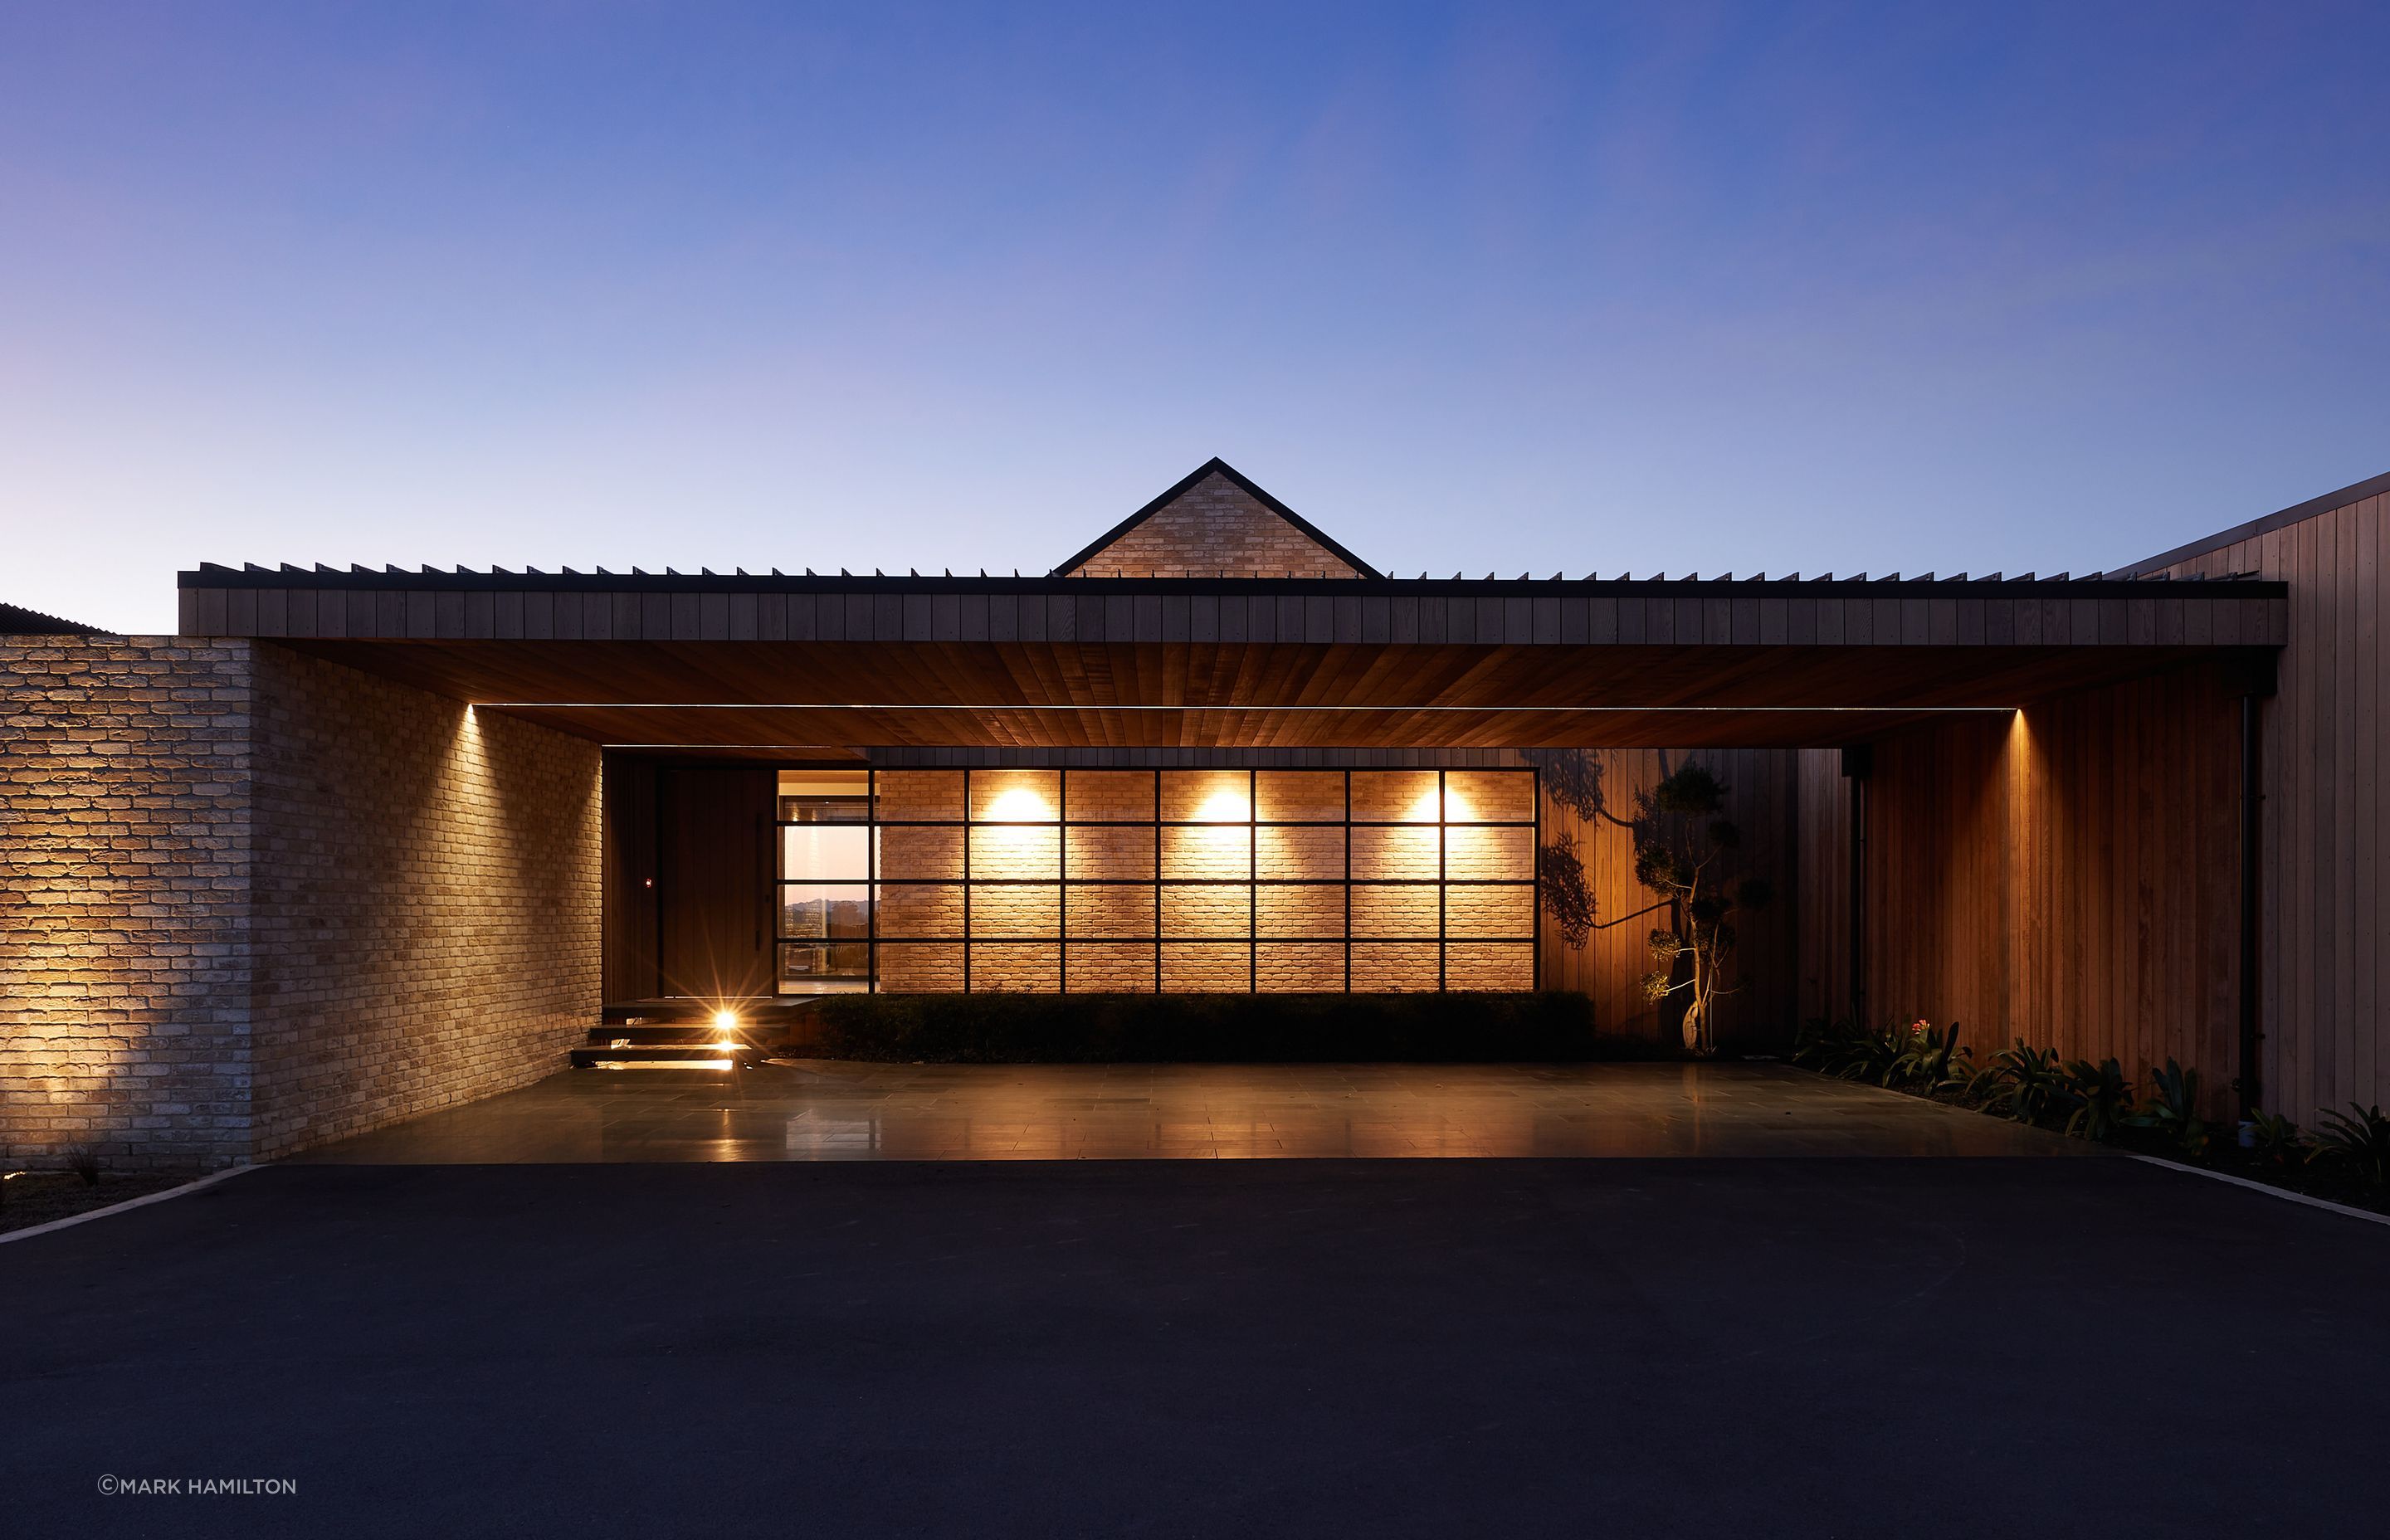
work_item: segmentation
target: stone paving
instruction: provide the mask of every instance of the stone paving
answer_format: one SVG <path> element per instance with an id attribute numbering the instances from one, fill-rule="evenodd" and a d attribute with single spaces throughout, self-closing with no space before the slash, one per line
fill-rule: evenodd
<path id="1" fill-rule="evenodd" d="M 726 1074 L 677 1071 L 568 1071 L 527 1087 L 294 1156 L 308 1164 L 1254 1158 L 1985 1156 L 2073 1154 L 2085 1148 L 2045 1132 L 1772 1064 L 1431 1065 L 894 1065 L 815 1060 Z"/>

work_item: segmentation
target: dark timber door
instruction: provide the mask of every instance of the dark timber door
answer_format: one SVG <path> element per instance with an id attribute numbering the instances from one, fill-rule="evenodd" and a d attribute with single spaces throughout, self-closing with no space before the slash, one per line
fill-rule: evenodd
<path id="1" fill-rule="evenodd" d="M 774 775 L 768 768 L 668 768 L 659 776 L 659 970 L 664 994 L 713 997 L 762 995 L 773 993 L 771 901 Z"/>

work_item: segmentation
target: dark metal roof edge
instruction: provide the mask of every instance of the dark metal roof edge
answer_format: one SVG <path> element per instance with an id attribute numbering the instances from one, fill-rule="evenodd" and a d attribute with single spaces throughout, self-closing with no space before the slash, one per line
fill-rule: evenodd
<path id="1" fill-rule="evenodd" d="M 13 604 L 0 602 L 0 635 L 68 635 L 111 637 L 120 634 Z"/>
<path id="2" fill-rule="evenodd" d="M 1133 595 L 1528 598 L 1574 597 L 1751 598 L 1789 597 L 1954 598 L 1958 597 L 2146 598 L 2197 596 L 2204 590 L 2229 588 L 2234 598 L 2286 596 L 2287 584 L 2253 577 L 2171 579 L 2114 574 L 2052 577 L 1852 578 L 1598 578 L 1566 579 L 1094 578 L 842 575 L 602 574 L 285 571 L 206 567 L 178 574 L 178 587 L 186 590 L 266 589 L 356 591 L 704 594 L 790 594 L 919 597 L 996 595 L 1088 597 Z"/>
<path id="3" fill-rule="evenodd" d="M 2185 545 L 2117 571 L 2112 577 L 2143 574 L 2210 553 L 2390 492 L 2390 472 L 2386 472 Z"/>
<path id="4" fill-rule="evenodd" d="M 1215 455 L 1134 513 L 1053 569 L 1054 577 L 1069 572 L 1130 532 L 1214 471 L 1221 474 L 1309 538 L 1368 578 L 1381 578 L 1382 574 Z"/>

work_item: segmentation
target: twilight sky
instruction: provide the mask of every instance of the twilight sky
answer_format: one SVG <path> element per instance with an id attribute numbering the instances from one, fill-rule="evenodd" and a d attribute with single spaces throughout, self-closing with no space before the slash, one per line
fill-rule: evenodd
<path id="1" fill-rule="evenodd" d="M 39 4 L 0 6 L 0 598 L 133 632 L 172 629 L 173 571 L 199 561 L 1042 571 L 1215 453 L 1380 566 L 1402 572 L 2085 571 L 2113 566 L 2390 468 L 2390 6 L 2183 5 L 1070 6 Z"/>

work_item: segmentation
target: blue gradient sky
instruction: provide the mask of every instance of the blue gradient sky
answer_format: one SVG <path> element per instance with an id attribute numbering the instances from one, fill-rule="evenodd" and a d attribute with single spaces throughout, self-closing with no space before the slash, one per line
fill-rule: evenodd
<path id="1" fill-rule="evenodd" d="M 2096 570 L 2390 468 L 2390 9 L 2378 5 L 1394 6 L 440 6 L 14 4 L 0 24 L 0 597 L 129 630 L 171 628 L 173 571 L 201 561 L 1045 569 L 1211 454 L 1222 455 L 1372 561 L 1401 571 Z"/>

